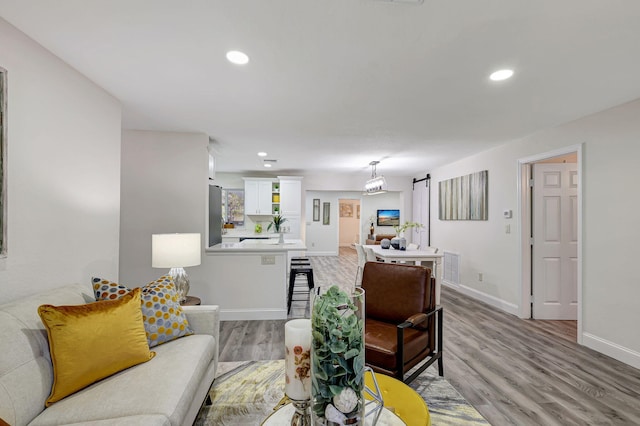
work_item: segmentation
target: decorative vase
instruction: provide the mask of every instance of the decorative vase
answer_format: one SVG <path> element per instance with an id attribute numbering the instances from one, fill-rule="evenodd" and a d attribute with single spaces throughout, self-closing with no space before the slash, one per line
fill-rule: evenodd
<path id="1" fill-rule="evenodd" d="M 370 236 L 373 238 L 375 231 L 373 223 L 371 223 L 370 228 Z"/>
<path id="2" fill-rule="evenodd" d="M 397 250 L 406 250 L 406 239 L 403 237 L 395 237 L 391 239 L 390 243 L 393 248 Z"/>
<path id="3" fill-rule="evenodd" d="M 317 426 L 350 425 L 364 425 L 365 403 L 363 395 L 364 383 L 364 306 L 364 290 L 358 287 L 352 292 L 347 292 L 336 286 L 319 287 L 314 290 L 312 306 L 311 382 L 311 408 L 312 424 Z"/>

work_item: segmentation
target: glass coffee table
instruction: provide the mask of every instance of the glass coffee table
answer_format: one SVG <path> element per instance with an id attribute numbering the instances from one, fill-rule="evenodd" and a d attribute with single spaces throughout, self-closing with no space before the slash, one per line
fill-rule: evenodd
<path id="1" fill-rule="evenodd" d="M 290 424 L 295 411 L 295 409 L 290 402 L 271 414 L 261 425 L 264 426 L 280 426 Z M 406 426 L 406 423 L 391 411 L 385 408 L 383 409 L 376 425 L 377 426 Z M 365 419 L 365 425 L 369 426 L 373 425 L 373 416 L 367 416 Z"/>

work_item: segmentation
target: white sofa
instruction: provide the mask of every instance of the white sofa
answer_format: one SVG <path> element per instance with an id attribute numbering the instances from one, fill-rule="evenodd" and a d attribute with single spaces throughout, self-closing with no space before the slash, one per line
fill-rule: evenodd
<path id="1" fill-rule="evenodd" d="M 37 311 L 41 304 L 62 305 L 77 305 L 95 301 L 91 286 L 75 284 L 44 292 L 0 306 L 0 418 L 12 426 L 31 425 L 123 425 L 192 425 L 214 379 L 218 360 L 219 306 L 188 306 L 182 307 L 195 334 L 151 348 L 157 353 L 153 359 L 115 374 L 69 396 L 45 409 L 45 402 L 51 390 L 53 375 L 46 332 Z"/>

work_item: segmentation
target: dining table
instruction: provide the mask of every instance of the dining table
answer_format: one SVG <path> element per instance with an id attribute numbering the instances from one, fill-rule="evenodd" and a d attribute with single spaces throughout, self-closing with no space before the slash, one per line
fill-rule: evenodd
<path id="1" fill-rule="evenodd" d="M 436 304 L 440 306 L 441 279 L 442 271 L 442 260 L 444 256 L 442 253 L 438 253 L 436 248 L 431 248 L 421 249 L 409 248 L 402 250 L 396 249 L 392 247 L 386 249 L 379 245 L 364 245 L 365 248 L 371 249 L 377 258 L 387 263 L 392 262 L 400 263 L 405 262 L 411 262 L 418 265 L 422 265 L 430 267 L 436 283 Z"/>

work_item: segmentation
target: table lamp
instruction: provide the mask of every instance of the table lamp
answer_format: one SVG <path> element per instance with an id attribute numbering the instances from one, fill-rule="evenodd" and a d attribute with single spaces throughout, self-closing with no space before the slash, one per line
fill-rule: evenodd
<path id="1" fill-rule="evenodd" d="M 173 279 L 181 303 L 185 301 L 189 290 L 189 279 L 183 267 L 195 266 L 201 264 L 201 235 L 198 233 L 176 233 L 172 234 L 152 234 L 152 267 L 159 268 L 170 268 L 169 274 Z"/>

